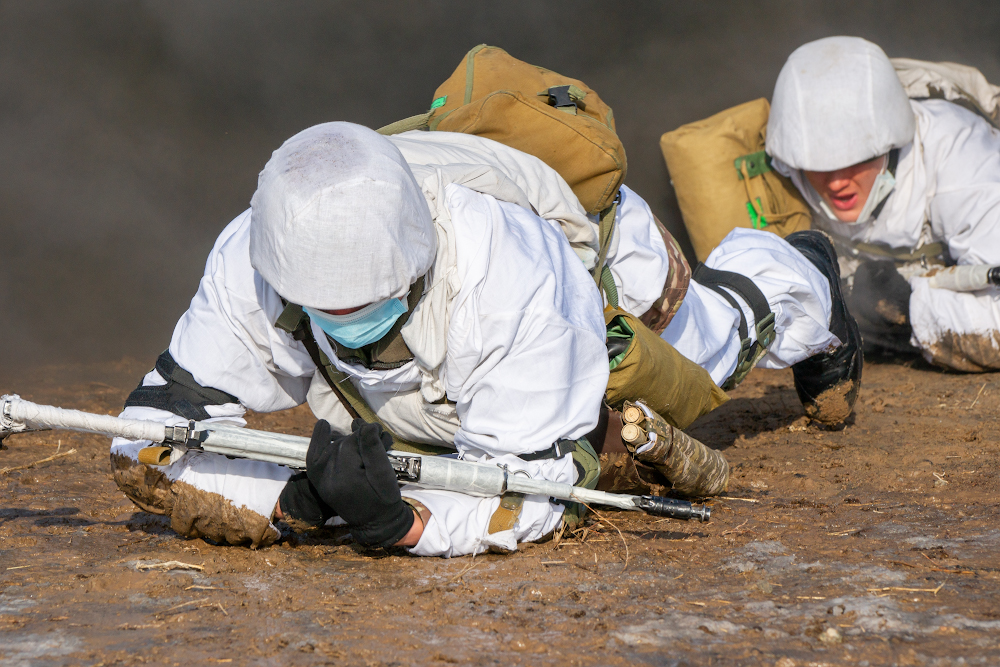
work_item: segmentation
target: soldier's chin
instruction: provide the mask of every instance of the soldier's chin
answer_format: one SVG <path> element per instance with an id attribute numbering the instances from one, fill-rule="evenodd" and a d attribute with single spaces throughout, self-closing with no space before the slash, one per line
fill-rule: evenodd
<path id="1" fill-rule="evenodd" d="M 845 210 L 840 210 L 833 207 L 833 211 L 838 220 L 844 223 L 851 224 L 856 224 L 861 211 L 859 206 L 858 208 L 854 208 Z"/>

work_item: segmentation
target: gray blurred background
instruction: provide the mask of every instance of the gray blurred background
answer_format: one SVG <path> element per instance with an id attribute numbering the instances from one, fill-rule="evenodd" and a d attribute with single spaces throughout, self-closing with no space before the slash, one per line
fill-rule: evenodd
<path id="1" fill-rule="evenodd" d="M 409 2 L 233 0 L 93 1 L 0 0 L 0 382 L 33 365 L 117 361 L 129 357 L 151 366 L 196 289 L 205 259 L 217 233 L 249 204 L 259 170 L 282 141 L 310 124 L 343 119 L 375 127 L 426 110 L 438 84 L 452 72 L 469 48 L 483 42 L 503 47 L 516 57 L 586 81 L 612 106 L 630 160 L 627 181 L 686 244 L 657 143 L 662 133 L 744 101 L 770 95 L 776 75 L 788 54 L 801 43 L 833 34 L 858 35 L 879 43 L 889 55 L 955 61 L 979 67 L 992 82 L 1000 83 L 1000 1 L 827 2 L 512 0 L 497 4 L 452 0 Z"/>

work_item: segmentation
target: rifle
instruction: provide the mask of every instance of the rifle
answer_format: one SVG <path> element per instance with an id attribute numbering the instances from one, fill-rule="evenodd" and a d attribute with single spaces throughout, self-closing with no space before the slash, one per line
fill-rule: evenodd
<path id="1" fill-rule="evenodd" d="M 273 463 L 297 469 L 305 469 L 310 438 L 236 427 L 231 425 L 190 421 L 184 426 L 169 426 L 155 421 L 128 419 L 36 404 L 22 399 L 16 395 L 0 395 L 0 442 L 11 434 L 49 428 L 87 432 L 134 440 L 148 440 L 159 445 L 145 448 L 139 454 L 140 462 L 155 465 L 167 465 L 176 453 L 184 451 L 200 451 Z M 711 508 L 706 505 L 698 507 L 686 501 L 648 495 L 616 494 L 528 477 L 523 471 L 511 471 L 505 466 L 465 461 L 454 458 L 389 451 L 388 456 L 400 483 L 485 497 L 498 496 L 508 492 L 546 496 L 558 500 L 646 512 L 651 515 L 684 520 L 694 519 L 706 522 L 710 520 Z"/>
<path id="2" fill-rule="evenodd" d="M 992 286 L 1000 286 L 1000 266 L 978 265 L 960 265 L 937 270 L 929 275 L 929 284 L 931 288 L 948 289 L 953 291 L 966 292 L 976 291 Z"/>

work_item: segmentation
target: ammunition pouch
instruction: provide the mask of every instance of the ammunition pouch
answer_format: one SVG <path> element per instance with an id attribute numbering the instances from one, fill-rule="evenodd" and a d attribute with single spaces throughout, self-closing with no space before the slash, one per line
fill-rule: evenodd
<path id="1" fill-rule="evenodd" d="M 611 371 L 605 397 L 608 406 L 620 412 L 624 402 L 641 400 L 673 426 L 684 429 L 695 420 L 728 400 L 728 396 L 713 381 L 708 372 L 682 355 L 667 342 L 647 327 L 637 318 L 623 310 L 609 307 L 605 310 Z"/>

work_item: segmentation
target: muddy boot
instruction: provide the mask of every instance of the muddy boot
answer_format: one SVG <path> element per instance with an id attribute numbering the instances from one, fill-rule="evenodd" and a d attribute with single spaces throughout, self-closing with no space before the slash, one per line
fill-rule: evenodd
<path id="1" fill-rule="evenodd" d="M 708 447 L 667 423 L 658 415 L 641 402 L 632 403 L 626 402 L 623 411 L 622 439 L 637 461 L 651 466 L 659 472 L 671 483 L 673 491 L 690 496 L 715 496 L 725 490 L 729 476 L 729 465 L 721 453 Z"/>
<path id="2" fill-rule="evenodd" d="M 271 545 L 280 537 L 280 533 L 272 526 L 269 518 L 243 507 L 238 507 L 220 494 L 200 490 L 184 482 L 169 480 L 160 470 L 120 454 L 111 454 L 113 477 L 120 490 L 141 509 L 147 512 L 169 516 L 171 520 L 171 528 L 180 535 L 191 538 L 202 537 L 218 542 L 236 545 L 247 544 L 252 548 Z"/>
<path id="3" fill-rule="evenodd" d="M 832 304 L 830 330 L 843 344 L 830 352 L 818 354 L 792 366 L 795 387 L 808 417 L 829 425 L 838 425 L 850 416 L 860 391 L 863 362 L 861 340 L 858 325 L 848 309 L 841 289 L 839 268 L 836 251 L 826 236 L 819 232 L 810 230 L 792 233 L 785 240 L 802 253 L 827 279 L 830 285 Z"/>

